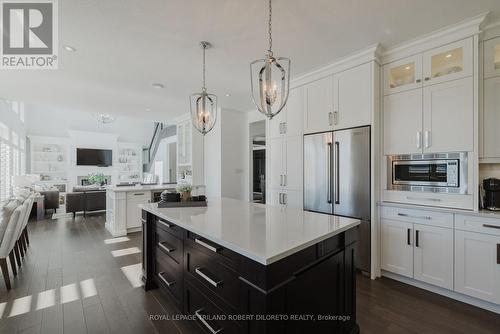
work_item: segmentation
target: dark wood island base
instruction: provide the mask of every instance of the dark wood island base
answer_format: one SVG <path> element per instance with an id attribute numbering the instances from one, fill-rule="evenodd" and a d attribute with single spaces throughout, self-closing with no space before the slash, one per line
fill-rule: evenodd
<path id="1" fill-rule="evenodd" d="M 146 290 L 158 288 L 178 307 L 179 312 L 196 320 L 202 333 L 253 333 L 257 334 L 302 333 L 359 333 L 359 328 L 356 322 L 356 276 L 354 262 L 354 247 L 357 237 L 357 227 L 352 228 L 317 243 L 268 265 L 264 265 L 184 229 L 143 209 L 143 281 Z"/>

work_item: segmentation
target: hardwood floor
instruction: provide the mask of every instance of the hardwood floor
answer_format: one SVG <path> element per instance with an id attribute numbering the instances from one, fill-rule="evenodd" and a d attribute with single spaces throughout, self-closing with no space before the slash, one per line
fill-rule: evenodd
<path id="1" fill-rule="evenodd" d="M 145 293 L 141 287 L 137 287 L 141 256 L 134 247 L 141 248 L 141 233 L 130 234 L 126 239 L 114 239 L 119 242 L 109 243 L 110 235 L 104 228 L 104 215 L 89 215 L 85 217 L 65 218 L 29 223 L 31 245 L 16 278 L 12 280 L 13 289 L 8 292 L 0 279 L 0 333 L 93 333 L 170 333 L 197 333 L 192 323 L 161 319 L 176 312 L 174 306 L 156 290 Z M 500 316 L 462 303 L 384 278 L 374 281 L 360 276 L 358 280 L 358 320 L 362 333 L 499 333 Z M 150 321 L 150 315 L 154 315 L 158 318 Z M 126 249 L 122 252 L 111 252 Z"/>

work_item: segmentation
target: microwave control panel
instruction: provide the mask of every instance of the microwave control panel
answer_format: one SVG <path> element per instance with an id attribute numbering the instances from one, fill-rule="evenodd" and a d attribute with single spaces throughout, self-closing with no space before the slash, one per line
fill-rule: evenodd
<path id="1" fill-rule="evenodd" d="M 454 160 L 456 161 L 448 161 L 447 164 L 447 186 L 454 187 L 458 187 L 459 185 L 459 178 L 458 165 L 458 161 Z"/>

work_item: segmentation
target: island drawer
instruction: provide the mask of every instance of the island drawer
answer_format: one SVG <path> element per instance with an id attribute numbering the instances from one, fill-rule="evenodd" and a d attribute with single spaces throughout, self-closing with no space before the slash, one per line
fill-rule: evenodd
<path id="1" fill-rule="evenodd" d="M 157 254 L 161 254 L 162 253 L 170 257 L 178 263 L 182 263 L 183 251 L 183 242 L 172 234 L 168 233 L 161 229 L 157 229 L 156 234 L 156 246 L 159 251 Z"/>
<path id="2" fill-rule="evenodd" d="M 231 334 L 234 333 L 242 333 L 243 329 L 236 322 L 229 320 L 229 316 L 224 313 L 221 308 L 216 305 L 213 301 L 202 293 L 195 287 L 190 282 L 186 282 L 185 295 L 185 312 L 195 316 L 197 323 L 204 333 L 210 334 L 217 333 Z"/>
<path id="3" fill-rule="evenodd" d="M 214 260 L 212 255 L 202 252 L 195 248 L 187 246 L 185 250 L 186 252 L 186 263 L 185 267 L 188 275 L 195 278 L 195 282 L 199 285 L 201 289 L 209 289 L 233 308 L 238 309 L 239 303 L 239 289 L 240 283 L 237 272 L 221 263 Z"/>
<path id="4" fill-rule="evenodd" d="M 179 265 L 174 265 L 170 262 L 165 260 L 160 257 L 157 257 L 155 265 L 155 275 L 156 281 L 161 290 L 168 291 L 175 298 L 176 302 L 180 304 L 182 296 L 182 270 L 179 268 L 175 268 Z"/>
<path id="5" fill-rule="evenodd" d="M 217 259 L 232 267 L 236 269 L 238 265 L 241 256 L 238 254 L 226 248 L 196 234 L 188 231 L 187 234 L 187 238 L 190 242 L 188 243 L 195 248 L 203 252 L 211 255 L 215 259 Z"/>
<path id="6" fill-rule="evenodd" d="M 160 230 L 165 231 L 181 239 L 183 238 L 183 229 L 176 225 L 163 219 L 157 217 L 156 220 L 156 231 Z"/>

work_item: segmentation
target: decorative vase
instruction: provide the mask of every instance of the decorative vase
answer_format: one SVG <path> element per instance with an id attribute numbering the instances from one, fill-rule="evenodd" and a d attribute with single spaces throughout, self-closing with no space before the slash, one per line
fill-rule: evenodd
<path id="1" fill-rule="evenodd" d="M 181 197 L 182 201 L 189 201 L 191 196 L 191 191 L 183 191 L 185 192 L 181 192 Z"/>

